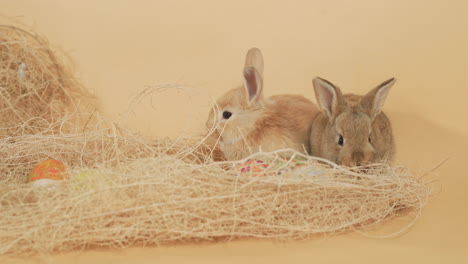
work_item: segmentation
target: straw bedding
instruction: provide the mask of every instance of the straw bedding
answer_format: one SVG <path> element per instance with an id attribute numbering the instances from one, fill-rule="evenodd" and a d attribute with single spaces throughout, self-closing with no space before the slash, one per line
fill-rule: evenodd
<path id="1" fill-rule="evenodd" d="M 68 113 L 87 109 L 96 103 L 92 95 L 80 85 L 73 75 L 69 66 L 60 61 L 66 60 L 66 56 L 59 56 L 57 52 L 53 52 L 45 40 L 34 33 L 9 25 L 0 25 L 0 122 L 1 126 L 0 135 L 8 135 L 30 133 L 42 133 L 51 126 L 55 129 L 62 129 L 62 117 Z M 84 117 L 78 115 L 74 117 Z"/>
<path id="2" fill-rule="evenodd" d="M 81 87 L 74 77 L 40 37 L 14 27 L 0 27 L 0 109 L 2 113 L 0 119 L 0 254 L 17 255 L 47 253 L 96 247 L 124 247 L 136 245 L 156 245 L 175 242 L 250 237 L 284 239 L 303 239 L 313 234 L 354 230 L 364 230 L 398 214 L 404 209 L 419 212 L 428 200 L 431 185 L 414 176 L 406 169 L 379 164 L 359 172 L 288 150 L 292 159 L 282 159 L 277 153 L 256 153 L 251 158 L 269 164 L 261 174 L 239 170 L 246 161 L 228 162 L 213 162 L 210 150 L 197 138 L 175 139 L 150 139 L 114 124 L 95 112 L 87 115 L 80 105 L 94 103 L 93 97 Z M 25 183 L 30 172 L 37 163 L 51 157 L 65 163 L 71 176 L 69 180 L 59 181 L 55 184 L 40 188 Z M 296 169 L 287 169 L 300 155 L 305 165 Z M 26 64 L 27 77 L 18 75 L 22 64 Z"/>

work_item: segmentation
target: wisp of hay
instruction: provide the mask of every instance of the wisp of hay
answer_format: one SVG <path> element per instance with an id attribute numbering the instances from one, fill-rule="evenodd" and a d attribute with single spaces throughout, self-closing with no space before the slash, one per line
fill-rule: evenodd
<path id="1" fill-rule="evenodd" d="M 57 63 L 54 55 L 35 36 L 14 28 L 2 27 L 0 36 L 1 62 L 0 82 L 1 87 L 0 170 L 0 255 L 32 255 L 100 247 L 115 248 L 154 245 L 183 241 L 226 240 L 244 237 L 283 239 L 303 239 L 315 234 L 339 232 L 350 230 L 364 230 L 398 214 L 404 209 L 419 213 L 428 199 L 432 187 L 422 179 L 418 179 L 405 168 L 377 164 L 359 172 L 317 158 L 305 156 L 292 150 L 281 150 L 271 153 L 257 153 L 249 158 L 272 164 L 259 174 L 253 171 L 245 173 L 239 170 L 246 160 L 231 162 L 212 162 L 213 152 L 203 144 L 204 139 L 191 138 L 177 139 L 150 139 L 126 129 L 95 113 L 91 115 L 93 122 L 76 123 L 89 113 L 78 111 L 79 107 L 67 108 L 90 98 L 66 71 Z M 50 158 L 64 162 L 71 177 L 47 186 L 39 187 L 26 183 L 28 175 L 37 163 Z M 305 165 L 296 169 L 287 169 L 295 157 L 303 157 Z M 288 151 L 292 159 L 284 159 L 278 154 L 283 151 Z M 21 77 L 21 69 L 26 70 L 25 78 Z"/>

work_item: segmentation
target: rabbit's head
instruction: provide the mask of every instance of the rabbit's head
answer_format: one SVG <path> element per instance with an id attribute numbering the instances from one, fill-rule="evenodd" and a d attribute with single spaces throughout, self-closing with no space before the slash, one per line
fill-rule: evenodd
<path id="1" fill-rule="evenodd" d="M 244 86 L 232 89 L 227 92 L 218 99 L 211 109 L 206 124 L 208 131 L 211 131 L 213 137 L 217 138 L 221 144 L 233 144 L 242 140 L 249 134 L 256 129 L 257 121 L 262 115 L 264 103 L 263 90 L 263 57 L 259 49 L 253 48 L 248 51 L 243 72 Z"/>
<path id="2" fill-rule="evenodd" d="M 370 91 L 365 96 L 360 96 L 351 94 L 343 95 L 340 89 L 328 81 L 317 77 L 313 81 L 314 88 L 317 101 L 322 112 L 316 119 L 312 127 L 311 141 L 312 145 L 312 155 L 319 156 L 343 165 L 350 166 L 358 166 L 385 160 L 391 160 L 394 152 L 394 145 L 391 125 L 389 120 L 381 110 L 390 89 L 396 80 L 393 78 L 386 81 Z"/>

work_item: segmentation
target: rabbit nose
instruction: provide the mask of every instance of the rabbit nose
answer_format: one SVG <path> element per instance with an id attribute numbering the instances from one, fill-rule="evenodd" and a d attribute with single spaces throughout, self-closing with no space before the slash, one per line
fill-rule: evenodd
<path id="1" fill-rule="evenodd" d="M 353 161 L 351 156 L 346 156 L 342 158 L 340 162 L 341 165 L 351 167 L 355 166 L 355 165 L 354 161 Z"/>
<path id="2" fill-rule="evenodd" d="M 352 159 L 354 163 L 355 163 L 359 166 L 360 165 L 364 158 L 364 153 L 362 152 L 354 152 L 352 155 Z"/>

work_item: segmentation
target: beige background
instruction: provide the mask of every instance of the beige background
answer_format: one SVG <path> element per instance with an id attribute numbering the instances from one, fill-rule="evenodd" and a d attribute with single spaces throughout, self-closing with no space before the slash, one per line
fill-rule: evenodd
<path id="1" fill-rule="evenodd" d="M 300 93 L 314 100 L 311 79 L 317 75 L 331 80 L 347 91 L 362 93 L 390 77 L 398 78 L 384 108 L 393 121 L 397 142 L 399 163 L 409 166 L 416 172 L 423 172 L 446 158 L 451 158 L 438 170 L 436 195 L 412 229 L 398 238 L 376 239 L 353 233 L 298 242 L 282 243 L 268 241 L 243 240 L 226 243 L 208 243 L 168 246 L 157 248 L 135 248 L 117 251 L 92 251 L 55 256 L 51 260 L 56 263 L 149 263 L 170 261 L 201 263 L 245 263 L 262 261 L 268 263 L 324 262 L 371 263 L 468 263 L 468 257 L 468 190 L 468 177 L 466 172 L 468 140 L 468 77 L 468 2 L 464 0 L 413 0 L 269 1 L 243 0 L 230 1 L 186 0 L 168 1 L 117 1 L 1 0 L 0 7 L 2 15 L 17 19 L 46 35 L 54 45 L 66 51 L 76 64 L 76 69 L 83 82 L 98 95 L 107 114 L 150 136 L 172 136 L 201 133 L 211 99 L 215 98 L 228 89 L 241 84 L 241 69 L 245 53 L 252 45 L 261 48 L 265 57 L 266 94 Z M 134 97 L 149 86 L 155 91 L 131 108 Z M 378 235 L 390 232 L 400 225 L 399 221 L 392 221 L 378 230 Z"/>

